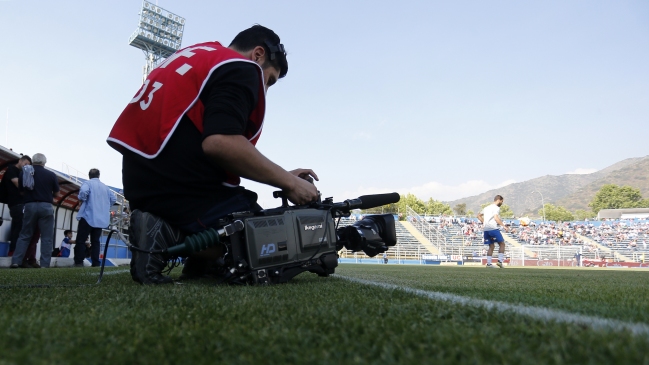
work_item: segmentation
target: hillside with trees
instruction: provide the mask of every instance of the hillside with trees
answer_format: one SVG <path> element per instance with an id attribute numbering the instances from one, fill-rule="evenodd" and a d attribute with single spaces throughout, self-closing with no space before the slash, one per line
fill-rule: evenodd
<path id="1" fill-rule="evenodd" d="M 505 196 L 505 203 L 509 205 L 517 217 L 528 214 L 535 216 L 542 207 L 540 194 L 531 192 L 536 191 L 542 192 L 544 203 L 564 207 L 573 212 L 581 210 L 586 212 L 590 211 L 589 203 L 602 186 L 609 184 L 614 184 L 622 186 L 631 186 L 639 189 L 643 195 L 649 196 L 649 156 L 644 157 L 626 159 L 594 173 L 581 175 L 567 174 L 557 176 L 549 175 L 518 183 L 511 184 L 501 188 L 488 191 L 478 195 L 447 202 L 452 207 L 462 204 L 466 204 L 466 211 L 479 212 L 481 204 L 490 203 L 495 195 L 499 194 Z"/>
<path id="2" fill-rule="evenodd" d="M 430 198 L 427 202 L 411 194 L 402 195 L 400 202 L 366 211 L 370 213 L 405 213 L 407 205 L 420 215 L 454 215 L 475 217 L 482 208 L 491 202 L 496 194 L 504 195 L 506 204 L 501 207 L 501 216 L 505 218 L 525 216 L 541 217 L 545 215 L 546 219 L 556 221 L 581 220 L 595 217 L 600 209 L 631 208 L 649 208 L 649 156 L 645 157 L 626 159 L 594 173 L 581 175 L 569 174 L 557 176 L 546 176 L 510 185 L 478 195 L 449 202 L 443 202 Z M 540 194 L 532 192 L 542 192 L 545 206 L 541 204 Z"/>
<path id="3" fill-rule="evenodd" d="M 649 158 L 646 158 L 636 163 L 611 172 L 605 176 L 584 186 L 568 196 L 556 200 L 556 204 L 560 205 L 572 210 L 581 209 L 590 209 L 589 204 L 599 190 L 604 186 L 608 184 L 612 184 L 620 186 L 628 186 L 639 189 L 641 195 L 645 196 L 649 196 Z"/>

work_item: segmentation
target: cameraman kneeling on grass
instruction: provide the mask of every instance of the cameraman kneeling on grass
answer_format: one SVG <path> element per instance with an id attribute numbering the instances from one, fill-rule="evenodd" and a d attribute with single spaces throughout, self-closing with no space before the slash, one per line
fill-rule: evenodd
<path id="1" fill-rule="evenodd" d="M 161 250 L 182 242 L 186 234 L 196 233 L 210 227 L 217 228 L 218 220 L 233 212 L 260 210 L 256 194 L 239 186 L 242 177 L 280 188 L 292 203 L 304 204 L 317 199 L 317 188 L 304 179 L 311 176 L 317 180 L 315 173 L 309 169 L 285 170 L 262 155 L 255 147 L 262 131 L 266 90 L 286 74 L 288 67 L 284 47 L 273 30 L 256 25 L 239 33 L 227 48 L 215 41 L 188 46 L 172 55 L 153 71 L 117 120 L 107 142 L 123 155 L 123 183 L 125 195 L 132 209 L 129 241 L 137 247 L 148 250 Z M 171 279 L 161 274 L 169 259 L 161 254 L 147 254 L 133 251 L 131 274 L 134 280 L 143 284 L 171 283 Z M 184 266 L 182 278 L 201 277 L 209 271 L 211 261 L 221 254 L 207 250 L 200 256 L 191 256 Z"/>

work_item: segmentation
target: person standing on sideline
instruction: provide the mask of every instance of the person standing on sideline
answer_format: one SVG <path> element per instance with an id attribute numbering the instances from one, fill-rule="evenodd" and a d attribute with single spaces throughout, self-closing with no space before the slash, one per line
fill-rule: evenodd
<path id="1" fill-rule="evenodd" d="M 486 207 L 479 213 L 477 218 L 483 223 L 484 237 L 484 244 L 489 245 L 489 248 L 487 254 L 487 268 L 495 268 L 492 264 L 492 257 L 496 241 L 499 245 L 498 261 L 497 263 L 498 267 L 503 268 L 505 247 L 504 239 L 498 228 L 498 225 L 502 226 L 507 233 L 509 230 L 504 224 L 499 216 L 500 208 L 503 203 L 504 199 L 501 195 L 496 195 L 494 199 L 494 203 Z"/>
<path id="2" fill-rule="evenodd" d="M 12 256 L 15 250 L 17 241 L 22 227 L 24 203 L 24 198 L 22 193 L 19 188 L 19 178 L 22 172 L 22 167 L 26 165 L 31 165 L 32 161 L 30 157 L 24 154 L 15 165 L 9 165 L 3 177 L 2 184 L 7 196 L 6 201 L 8 207 L 10 211 L 11 220 L 10 241 L 9 256 Z"/>
<path id="3" fill-rule="evenodd" d="M 384 251 L 383 256 L 384 264 L 387 264 L 388 263 L 388 259 L 386 251 L 385 253 Z"/>
<path id="4" fill-rule="evenodd" d="M 75 266 L 83 266 L 83 261 L 86 256 L 86 252 L 87 245 L 84 244 L 90 234 L 90 241 L 91 259 L 93 267 L 100 266 L 99 256 L 100 250 L 100 238 L 103 229 L 108 227 L 110 222 L 110 208 L 116 201 L 115 194 L 103 183 L 99 180 L 100 171 L 94 168 L 89 171 L 89 180 L 83 183 L 78 194 L 79 199 L 82 203 L 77 217 L 78 223 L 76 244 L 74 250 L 74 254 Z"/>
<path id="5" fill-rule="evenodd" d="M 15 165 L 10 165 L 7 169 L 2 180 L 3 188 L 7 194 L 6 201 L 8 207 L 9 207 L 11 219 L 10 238 L 10 246 L 8 256 L 13 256 L 20 232 L 22 228 L 24 212 L 24 199 L 22 191 L 19 188 L 19 178 L 22 173 L 23 167 L 32 164 L 31 158 L 24 154 Z M 40 238 L 40 233 L 37 227 L 34 233 L 24 257 L 21 268 L 41 268 L 36 259 L 36 250 L 38 241 Z"/>
<path id="6" fill-rule="evenodd" d="M 54 196 L 59 192 L 58 177 L 52 172 L 44 168 L 47 160 L 45 155 L 38 153 L 33 156 L 33 184 L 24 185 L 24 180 L 31 178 L 22 174 L 19 179 L 19 186 L 23 189 L 25 205 L 24 210 L 23 225 L 16 245 L 16 249 L 12 258 L 11 268 L 18 268 L 22 261 L 33 235 L 35 229 L 38 227 L 41 234 L 41 246 L 40 267 L 49 268 L 53 246 L 54 222 L 54 213 L 52 205 Z"/>

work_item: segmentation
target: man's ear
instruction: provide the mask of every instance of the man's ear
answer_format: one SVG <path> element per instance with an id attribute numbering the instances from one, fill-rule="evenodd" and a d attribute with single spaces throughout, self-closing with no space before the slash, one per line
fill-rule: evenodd
<path id="1" fill-rule="evenodd" d="M 252 60 L 261 65 L 265 62 L 266 54 L 265 48 L 261 46 L 258 46 L 253 49 L 252 54 Z"/>

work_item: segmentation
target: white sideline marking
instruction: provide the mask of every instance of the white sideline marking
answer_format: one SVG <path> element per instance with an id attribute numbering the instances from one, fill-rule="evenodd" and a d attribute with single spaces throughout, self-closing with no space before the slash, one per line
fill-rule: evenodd
<path id="1" fill-rule="evenodd" d="M 564 323 L 582 325 L 587 326 L 593 329 L 604 330 L 611 330 L 619 332 L 628 331 L 635 335 L 649 335 L 649 325 L 642 323 L 634 323 L 617 320 L 578 314 L 547 308 L 513 304 L 497 301 L 478 299 L 447 293 L 423 290 L 391 284 L 338 275 L 335 274 L 334 277 L 361 284 L 380 287 L 385 289 L 398 290 L 433 300 L 450 302 L 466 306 L 479 307 L 500 312 L 508 312 L 529 317 L 545 322 L 553 321 L 559 323 Z"/>
<path id="2" fill-rule="evenodd" d="M 106 271 L 105 271 L 103 275 L 105 276 L 107 275 L 111 275 L 125 273 L 130 272 L 130 269 L 122 269 L 124 270 Z M 97 276 L 101 273 L 97 272 L 95 273 L 92 274 L 96 276 Z"/>

